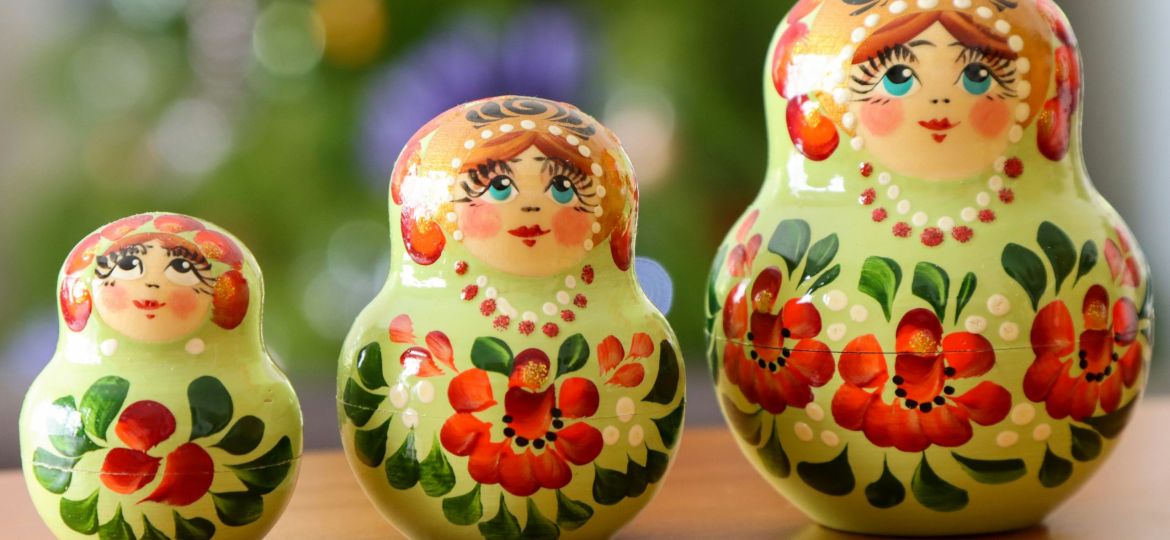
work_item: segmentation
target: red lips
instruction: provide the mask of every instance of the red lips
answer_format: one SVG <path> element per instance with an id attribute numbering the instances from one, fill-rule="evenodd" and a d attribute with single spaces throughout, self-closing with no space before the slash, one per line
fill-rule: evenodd
<path id="1" fill-rule="evenodd" d="M 144 310 L 156 310 L 164 307 L 166 303 L 155 300 L 134 300 L 133 303 L 137 308 Z"/>
<path id="2" fill-rule="evenodd" d="M 919 125 L 931 131 L 946 131 L 958 126 L 960 123 L 953 123 L 948 119 L 944 118 L 942 119 L 934 119 L 927 121 L 920 121 Z M 935 133 L 931 136 L 936 142 L 940 143 L 944 142 L 948 135 L 945 133 Z"/>
<path id="3" fill-rule="evenodd" d="M 511 234 L 523 239 L 523 243 L 530 247 L 534 246 L 536 242 L 536 238 L 549 233 L 551 231 L 542 229 L 539 225 L 534 225 L 530 226 L 523 226 L 507 231 Z"/>

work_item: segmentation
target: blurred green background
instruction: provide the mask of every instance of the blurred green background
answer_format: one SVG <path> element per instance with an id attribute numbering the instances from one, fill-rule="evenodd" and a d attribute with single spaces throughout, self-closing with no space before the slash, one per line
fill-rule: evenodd
<path id="1" fill-rule="evenodd" d="M 338 348 L 354 316 L 382 285 L 388 258 L 387 174 L 403 142 L 430 117 L 462 101 L 506 93 L 526 94 L 573 102 L 619 133 L 636 167 L 643 194 L 637 254 L 662 262 L 675 280 L 675 303 L 670 317 L 692 364 L 691 423 L 718 421 L 702 360 L 702 284 L 719 241 L 758 189 L 765 165 L 765 134 L 760 93 L 766 48 L 790 1 L 752 0 L 713 3 L 707 0 L 550 2 L 463 0 L 6 0 L 0 7 L 0 345 L 0 466 L 16 465 L 16 418 L 25 388 L 51 355 L 57 337 L 54 287 L 58 268 L 75 242 L 105 222 L 137 212 L 160 209 L 211 219 L 243 239 L 255 254 L 266 276 L 265 334 L 270 350 L 294 380 L 305 407 L 308 447 L 336 446 L 333 379 Z M 1103 188 L 1145 239 L 1159 229 L 1158 209 L 1143 206 L 1143 190 L 1166 189 L 1143 170 L 1143 148 L 1134 144 L 1090 150 L 1090 170 L 1112 173 Z M 1100 98 L 1102 117 L 1089 116 L 1091 142 L 1117 135 L 1117 102 Z M 1095 66 L 1118 70 L 1111 56 L 1089 57 L 1089 88 L 1098 88 Z M 1117 38 L 1096 23 L 1082 35 L 1082 46 Z M 1085 2 L 1067 6 L 1076 21 L 1100 15 Z M 1155 267 L 1164 250 L 1147 242 Z M 1154 387 L 1167 387 L 1158 372 Z"/>

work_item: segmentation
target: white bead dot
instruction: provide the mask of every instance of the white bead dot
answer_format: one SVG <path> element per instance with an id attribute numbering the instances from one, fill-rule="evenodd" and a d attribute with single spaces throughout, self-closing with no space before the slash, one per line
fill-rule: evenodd
<path id="1" fill-rule="evenodd" d="M 392 405 L 396 408 L 401 409 L 407 405 L 409 398 L 409 392 L 407 386 L 401 382 L 392 387 L 389 393 L 389 397 Z"/>
<path id="2" fill-rule="evenodd" d="M 852 31 L 851 36 L 853 43 L 858 43 L 862 42 L 865 38 L 867 33 L 865 28 L 857 28 Z"/>
<path id="3" fill-rule="evenodd" d="M 462 165 L 462 161 L 458 158 L 454 158 L 451 162 L 451 167 L 455 169 L 457 169 Z"/>
<path id="4" fill-rule="evenodd" d="M 976 201 L 979 206 L 985 207 L 989 205 L 991 201 L 991 197 L 989 193 L 985 192 L 981 192 L 976 196 Z"/>
<path id="5" fill-rule="evenodd" d="M 839 323 L 828 326 L 827 333 L 830 339 L 834 341 L 839 341 L 843 340 L 847 331 L 847 327 L 843 323 Z"/>
<path id="6" fill-rule="evenodd" d="M 559 304 L 565 305 L 569 303 L 570 299 L 569 294 L 565 291 L 560 291 L 556 293 L 556 299 Z"/>
<path id="7" fill-rule="evenodd" d="M 628 432 L 628 441 L 631 447 L 635 447 L 640 446 L 644 440 L 644 432 L 641 425 L 633 425 Z"/>
<path id="8" fill-rule="evenodd" d="M 976 209 L 969 207 L 963 209 L 960 213 L 960 217 L 966 222 L 971 222 L 977 219 L 978 213 Z"/>
<path id="9" fill-rule="evenodd" d="M 1006 296 L 997 293 L 989 297 L 987 301 L 987 307 L 989 312 L 994 315 L 1001 317 L 1009 313 L 1012 307 L 1010 300 Z"/>
<path id="10" fill-rule="evenodd" d="M 566 287 L 570 289 L 575 288 L 576 284 L 576 279 L 573 275 L 569 275 L 565 277 L 564 283 Z"/>
<path id="11" fill-rule="evenodd" d="M 615 411 L 618 418 L 621 422 L 629 422 L 633 417 L 636 411 L 636 404 L 630 397 L 620 397 L 615 406 Z"/>
<path id="12" fill-rule="evenodd" d="M 815 403 L 810 403 L 805 409 L 806 413 L 811 420 L 820 422 L 819 421 L 823 420 L 825 416 L 825 412 L 823 408 L 819 405 Z"/>
<path id="13" fill-rule="evenodd" d="M 1017 86 L 1017 92 L 1019 99 L 1025 100 L 1029 98 L 1032 91 L 1031 83 L 1025 80 L 1026 81 L 1020 81 Z"/>
<path id="14" fill-rule="evenodd" d="M 1045 441 L 1050 437 L 1052 433 L 1052 429 L 1050 425 L 1046 424 L 1040 424 L 1035 427 L 1032 434 L 1034 440 L 1039 441 Z"/>
<path id="15" fill-rule="evenodd" d="M 993 166 L 994 170 L 998 173 L 1002 173 L 1005 171 L 1007 159 L 1005 156 L 999 156 L 995 161 Z"/>
<path id="16" fill-rule="evenodd" d="M 988 182 L 988 187 L 992 190 L 997 192 L 1002 189 L 1004 185 L 1004 179 L 1000 176 L 997 175 L 990 178 Z"/>
<path id="17" fill-rule="evenodd" d="M 908 6 L 906 2 L 901 0 L 897 0 L 890 5 L 889 10 L 892 14 L 899 14 L 906 10 Z"/>
<path id="18" fill-rule="evenodd" d="M 839 437 L 836 433 L 829 431 L 823 431 L 821 434 L 821 439 L 824 444 L 830 447 L 835 447 L 839 445 L 840 441 Z"/>
<path id="19" fill-rule="evenodd" d="M 938 220 L 937 224 L 940 229 L 945 232 L 949 232 L 954 229 L 955 224 L 955 220 L 948 216 L 944 216 Z"/>
<path id="20" fill-rule="evenodd" d="M 603 186 L 599 185 L 598 187 L 597 185 L 597 193 L 599 197 L 605 197 L 607 192 L 605 186 Z"/>
<path id="21" fill-rule="evenodd" d="M 877 13 L 873 13 L 866 17 L 864 24 L 868 27 L 872 28 L 877 26 L 880 21 L 880 17 Z"/>
<path id="22" fill-rule="evenodd" d="M 524 311 L 520 318 L 524 321 L 536 322 L 539 319 L 535 312 L 531 311 Z"/>
<path id="23" fill-rule="evenodd" d="M 965 327 L 968 332 L 976 334 L 982 334 L 988 328 L 988 322 L 984 317 L 978 316 L 970 316 L 965 321 Z"/>
<path id="24" fill-rule="evenodd" d="M 583 245 L 585 250 L 588 251 L 593 249 L 594 245 L 592 239 L 586 239 Z"/>
<path id="25" fill-rule="evenodd" d="M 904 215 L 910 212 L 911 208 L 911 202 L 908 200 L 902 200 L 895 207 L 899 214 L 903 214 Z"/>
<path id="26" fill-rule="evenodd" d="M 992 10 L 987 7 L 981 7 L 976 10 L 977 15 L 982 18 L 986 19 L 990 19 L 994 14 Z"/>
<path id="27" fill-rule="evenodd" d="M 492 137 L 493 133 L 491 130 L 483 130 L 480 135 L 482 139 L 488 139 Z"/>
<path id="28" fill-rule="evenodd" d="M 553 134 L 556 135 L 560 135 L 564 132 L 563 131 L 559 126 L 551 125 L 553 126 L 549 126 L 548 131 Z"/>
<path id="29" fill-rule="evenodd" d="M 891 185 L 887 190 L 887 196 L 892 199 L 897 199 L 900 195 L 900 187 L 896 185 Z"/>
<path id="30" fill-rule="evenodd" d="M 999 334 L 1001 338 L 1007 341 L 1013 341 L 1018 339 L 1020 331 L 1018 324 L 1011 322 L 1004 322 L 999 329 Z"/>
<path id="31" fill-rule="evenodd" d="M 848 297 L 843 291 L 837 290 L 833 290 L 823 295 L 822 299 L 827 308 L 833 311 L 842 311 L 848 304 Z"/>
<path id="32" fill-rule="evenodd" d="M 970 0 L 954 0 L 954 6 L 959 9 L 966 9 L 970 8 L 972 4 Z"/>
<path id="33" fill-rule="evenodd" d="M 600 233 L 601 229 L 601 225 L 597 222 L 593 222 L 591 225 L 591 232 L 595 234 Z"/>
<path id="34" fill-rule="evenodd" d="M 796 422 L 793 427 L 794 432 L 797 438 L 802 441 L 807 442 L 812 440 L 814 436 L 813 431 L 809 425 L 803 422 Z"/>
<path id="35" fill-rule="evenodd" d="M 1022 123 L 1027 121 L 1031 114 L 1031 106 L 1027 103 L 1019 103 L 1016 108 L 1015 115 L 1016 121 Z"/>
<path id="36" fill-rule="evenodd" d="M 852 130 L 856 125 L 856 116 L 852 113 L 845 113 L 842 117 L 842 125 L 847 129 Z"/>
<path id="37" fill-rule="evenodd" d="M 594 208 L 594 213 L 596 217 L 599 217 L 603 215 L 604 211 L 602 206 L 600 205 L 599 205 Z"/>
<path id="38" fill-rule="evenodd" d="M 510 124 L 504 124 L 500 126 L 499 125 L 499 130 L 504 133 L 508 133 L 512 131 L 513 131 L 514 127 Z"/>
<path id="39" fill-rule="evenodd" d="M 452 235 L 455 240 L 457 241 L 461 241 L 464 237 L 463 232 L 460 230 L 456 230 Z"/>
<path id="40" fill-rule="evenodd" d="M 925 226 L 929 221 L 929 217 L 926 213 L 922 212 L 918 212 L 913 215 L 911 220 L 914 225 L 918 227 Z"/>
<path id="41" fill-rule="evenodd" d="M 457 221 L 458 217 L 456 213 L 454 212 L 448 212 L 446 216 L 448 222 L 452 222 L 453 223 Z"/>
<path id="42" fill-rule="evenodd" d="M 917 3 L 918 7 L 922 9 L 932 9 L 938 6 L 938 0 L 918 0 Z"/>
<path id="43" fill-rule="evenodd" d="M 400 415 L 402 422 L 405 427 L 413 429 L 419 424 L 419 413 L 413 409 L 405 409 Z"/>
<path id="44" fill-rule="evenodd" d="M 594 176 L 600 176 L 603 174 L 603 170 L 601 166 L 599 164 L 595 163 L 591 165 L 591 170 Z"/>
<path id="45" fill-rule="evenodd" d="M 1031 64 L 1029 59 L 1025 57 L 1020 57 L 1016 62 L 1017 71 L 1022 74 L 1028 74 L 1031 69 Z"/>
<path id="46" fill-rule="evenodd" d="M 1012 143 L 1018 143 L 1023 139 L 1024 131 L 1023 127 L 1017 124 L 1012 126 L 1009 131 L 1009 141 Z"/>
<path id="47" fill-rule="evenodd" d="M 850 315 L 852 320 L 856 322 L 863 322 L 867 320 L 868 316 L 868 310 L 865 306 L 861 305 L 854 305 L 850 310 Z"/>
<path id="48" fill-rule="evenodd" d="M 591 150 L 588 146 L 584 145 L 578 146 L 578 150 L 581 155 L 586 158 L 591 157 Z"/>
<path id="49" fill-rule="evenodd" d="M 498 299 L 498 290 L 494 287 L 490 287 L 485 290 L 485 298 L 490 299 Z"/>
<path id="50" fill-rule="evenodd" d="M 425 380 L 417 383 L 414 388 L 414 392 L 417 398 L 424 404 L 432 402 L 435 395 L 435 390 L 434 385 L 430 382 Z"/>
<path id="51" fill-rule="evenodd" d="M 574 135 L 568 135 L 565 139 L 568 144 L 575 146 L 580 144 L 580 139 Z"/>
<path id="52" fill-rule="evenodd" d="M 878 179 L 879 184 L 884 185 L 890 184 L 892 181 L 892 174 L 885 172 L 879 174 Z"/>
<path id="53" fill-rule="evenodd" d="M 1011 24 L 1005 20 L 1001 19 L 996 21 L 995 26 L 996 31 L 1002 34 L 1008 34 L 1011 30 Z"/>
<path id="54" fill-rule="evenodd" d="M 189 354 L 194 355 L 198 355 L 203 353 L 205 349 L 205 343 L 202 339 L 198 338 L 194 338 L 185 343 L 185 349 Z"/>
<path id="55" fill-rule="evenodd" d="M 1024 46 L 1023 38 L 1017 35 L 1014 35 L 1009 38 L 1008 43 L 1009 47 L 1015 52 L 1019 52 L 1023 50 Z"/>
<path id="56" fill-rule="evenodd" d="M 856 137 L 851 140 L 851 146 L 855 151 L 859 151 L 863 149 L 865 145 L 864 140 L 860 137 Z"/>
<path id="57" fill-rule="evenodd" d="M 1019 435 L 1015 432 L 1009 431 L 1005 431 L 997 434 L 996 441 L 997 445 L 1003 448 L 1007 448 L 1015 445 L 1019 439 Z"/>
<path id="58" fill-rule="evenodd" d="M 108 339 L 103 341 L 99 345 L 99 350 L 103 356 L 111 356 L 117 352 L 118 344 L 117 340 L 113 339 Z"/>
<path id="59" fill-rule="evenodd" d="M 488 279 L 486 275 L 481 275 L 476 278 L 476 284 L 481 288 L 486 286 L 488 282 Z"/>
<path id="60" fill-rule="evenodd" d="M 620 430 L 616 427 L 611 425 L 605 427 L 602 431 L 603 439 L 606 445 L 614 445 L 620 438 Z"/>
<path id="61" fill-rule="evenodd" d="M 470 140 L 465 141 L 464 146 L 464 148 L 469 150 L 475 147 L 475 140 L 468 139 Z"/>
<path id="62" fill-rule="evenodd" d="M 542 307 L 542 311 L 547 315 L 554 315 L 558 311 L 557 307 L 554 303 L 550 302 L 546 302 Z"/>
<path id="63" fill-rule="evenodd" d="M 535 122 L 534 122 L 530 120 L 523 120 L 520 124 L 523 129 L 530 130 L 535 128 L 536 126 Z"/>
<path id="64" fill-rule="evenodd" d="M 1035 419 L 1036 413 L 1035 407 L 1029 403 L 1022 403 L 1013 408 L 1011 415 L 1011 421 L 1018 426 L 1023 426 L 1029 424 Z"/>

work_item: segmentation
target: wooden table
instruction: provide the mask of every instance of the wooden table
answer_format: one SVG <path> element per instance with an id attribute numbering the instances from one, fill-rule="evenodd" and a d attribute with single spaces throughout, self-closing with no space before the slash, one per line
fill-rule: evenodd
<path id="1" fill-rule="evenodd" d="M 742 457 L 726 429 L 706 427 L 685 430 L 678 459 L 658 496 L 619 537 L 628 539 L 729 538 L 857 539 L 862 537 L 835 532 L 813 525 L 761 479 Z M 1142 403 L 1119 447 L 1095 478 L 1041 527 L 1004 536 L 1013 539 L 1091 539 L 1132 540 L 1170 538 L 1167 516 L 1170 509 L 1170 398 L 1156 398 Z M 277 539 L 397 539 L 403 537 L 377 514 L 356 484 L 339 450 L 306 454 L 297 490 L 284 516 L 269 537 Z M 4 538 L 25 539 L 51 538 L 30 504 L 19 470 L 0 472 L 0 521 Z"/>

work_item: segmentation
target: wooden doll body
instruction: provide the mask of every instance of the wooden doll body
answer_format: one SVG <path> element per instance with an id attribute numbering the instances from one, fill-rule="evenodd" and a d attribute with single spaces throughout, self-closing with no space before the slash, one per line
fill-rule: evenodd
<path id="1" fill-rule="evenodd" d="M 409 536 L 418 538 L 607 537 L 629 521 L 654 495 L 668 466 L 680 433 L 683 414 L 683 370 L 673 331 L 637 286 L 631 267 L 637 195 L 629 162 L 612 133 L 571 106 L 533 98 L 501 97 L 458 106 L 425 125 L 401 152 L 391 184 L 392 265 L 384 288 L 355 322 L 341 354 L 338 377 L 340 431 L 352 469 L 369 497 L 387 519 Z"/>
<path id="2" fill-rule="evenodd" d="M 1076 41 L 1062 12 L 1050 1 L 943 0 L 850 2 L 804 0 L 780 23 L 767 72 L 766 93 L 771 165 L 761 193 L 729 235 L 714 265 L 708 301 L 709 353 L 722 408 L 749 460 L 777 489 L 818 522 L 839 530 L 894 535 L 935 535 L 995 532 L 1034 525 L 1084 483 L 1108 456 L 1144 387 L 1151 353 L 1152 308 L 1146 263 L 1124 222 L 1094 189 L 1084 170 L 1079 138 L 1080 70 Z"/>
<path id="3" fill-rule="evenodd" d="M 238 241 L 207 222 L 176 214 L 141 214 L 116 221 L 83 240 L 72 252 L 60 277 L 61 336 L 56 354 L 29 389 L 21 415 L 21 447 L 28 490 L 42 518 L 58 538 L 260 538 L 271 528 L 290 498 L 300 464 L 302 423 L 299 403 L 286 377 L 266 353 L 260 338 L 262 278 L 254 260 Z"/>

